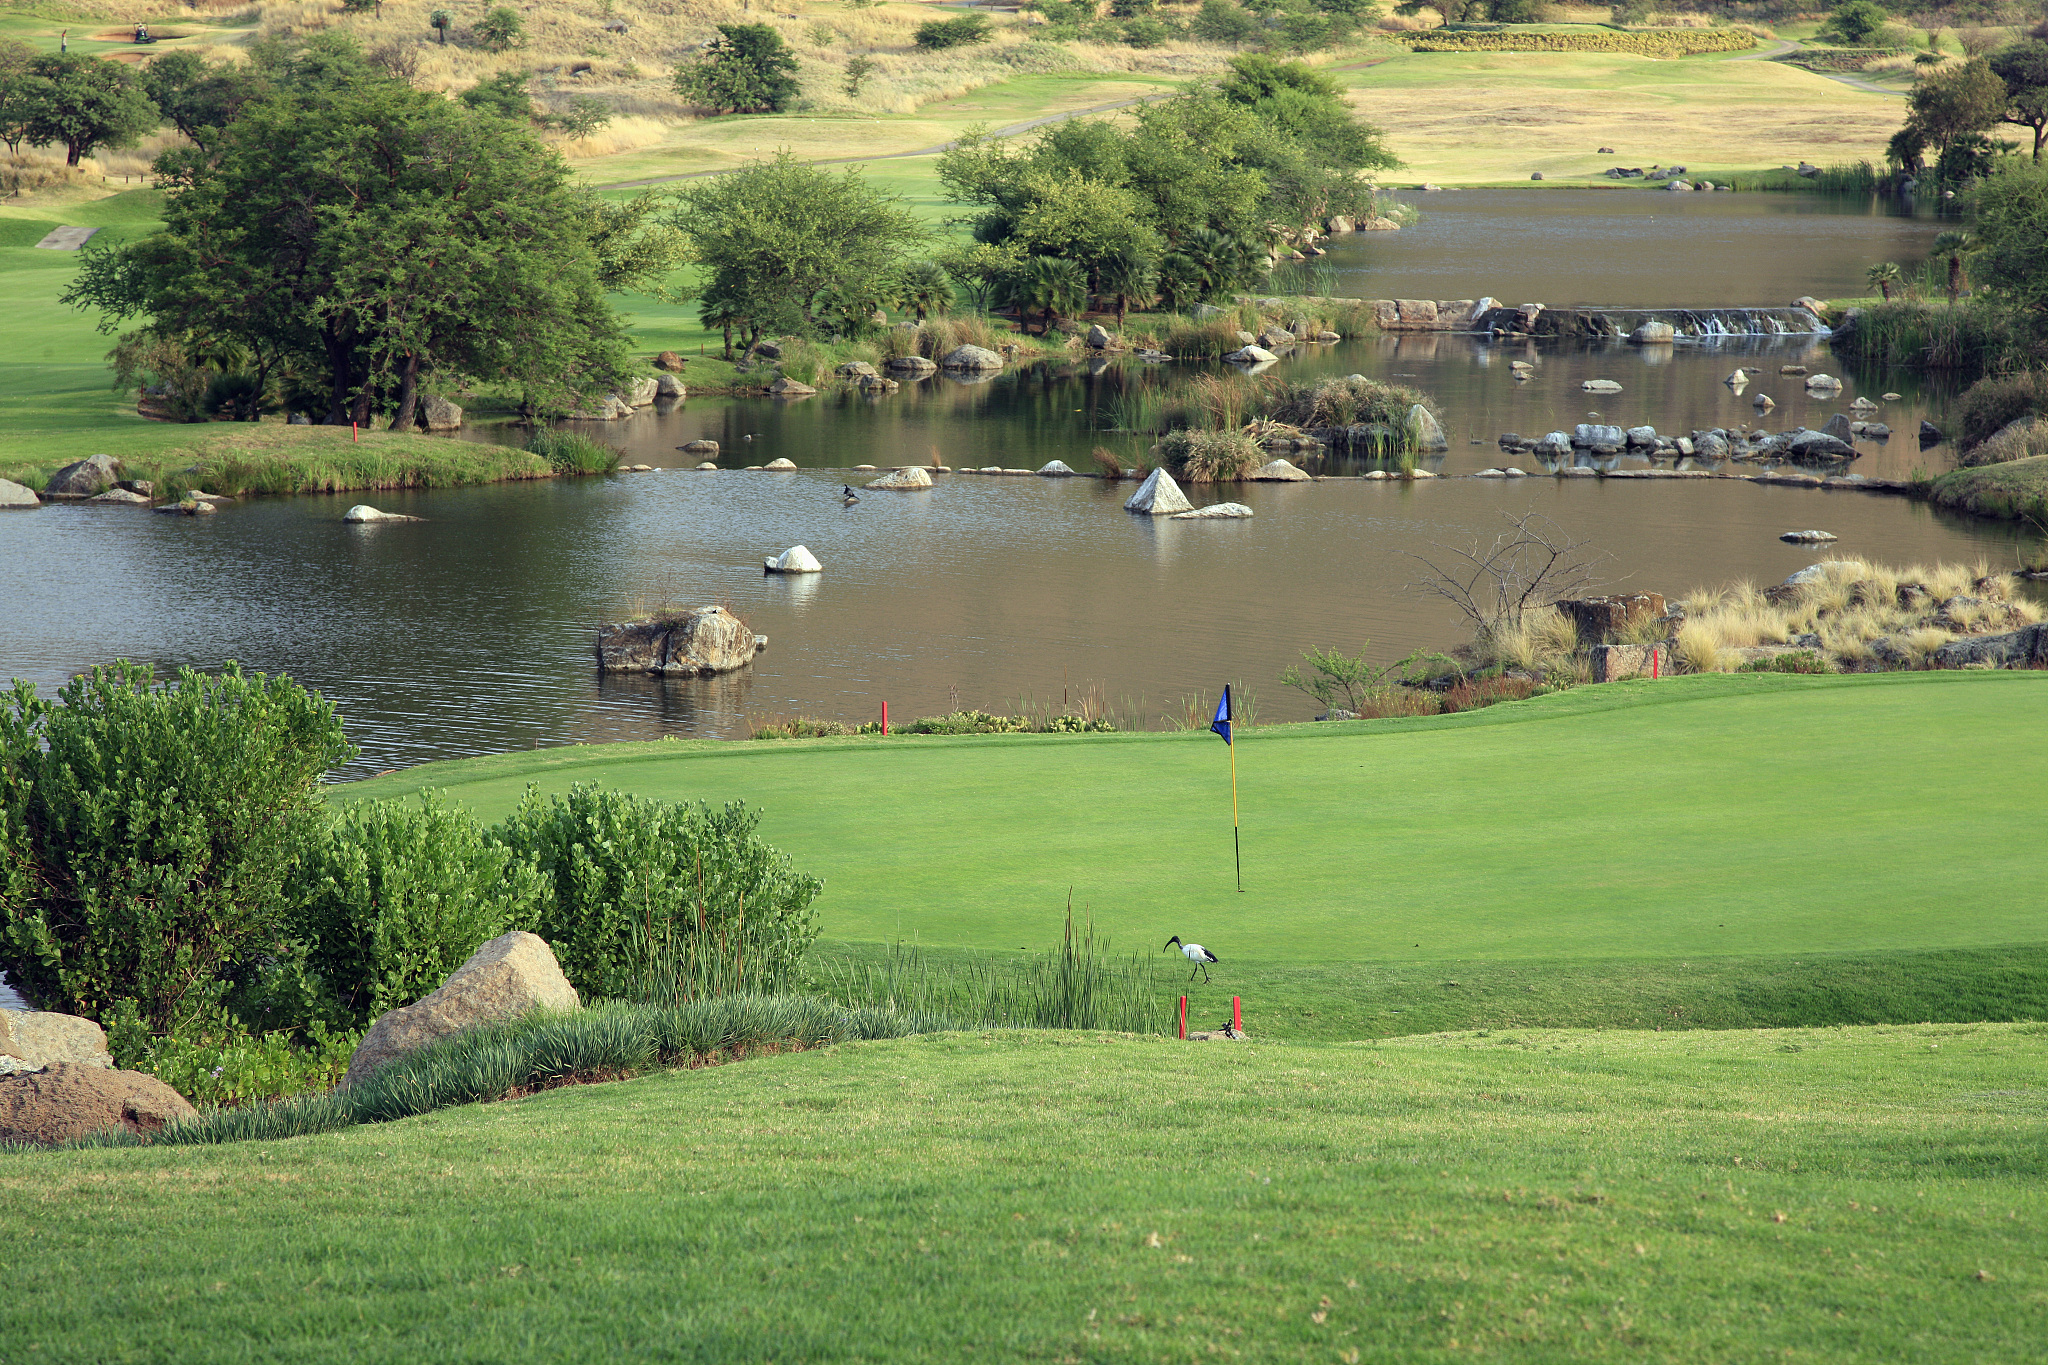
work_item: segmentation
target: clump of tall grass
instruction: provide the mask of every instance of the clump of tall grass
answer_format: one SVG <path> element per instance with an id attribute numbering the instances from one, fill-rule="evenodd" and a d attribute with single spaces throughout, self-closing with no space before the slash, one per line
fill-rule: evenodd
<path id="1" fill-rule="evenodd" d="M 1159 347 L 1166 353 L 1180 359 L 1216 359 L 1239 349 L 1245 344 L 1239 333 L 1248 330 L 1235 315 L 1226 314 L 1201 320 L 1176 318 L 1169 323 Z"/>
<path id="2" fill-rule="evenodd" d="M 1869 306 L 1859 310 L 1853 326 L 1832 342 L 1836 350 L 1861 359 L 1912 368 L 1947 371 L 1973 376 L 2019 370 L 2041 363 L 2048 348 L 2030 320 L 1994 298 L 1970 298 L 1953 304 L 1901 299 Z"/>
<path id="3" fill-rule="evenodd" d="M 1249 477 L 1265 460 L 1265 451 L 1243 430 L 1181 430 L 1170 432 L 1160 443 L 1158 449 L 1161 460 L 1185 483 L 1236 482 Z"/>
<path id="4" fill-rule="evenodd" d="M 1973 468 L 2048 455 L 2048 417 L 2031 417 L 2014 421 L 1960 455 L 1957 461 L 1959 467 Z"/>
<path id="5" fill-rule="evenodd" d="M 535 429 L 523 447 L 529 453 L 540 456 L 558 474 L 590 474 L 605 473 L 615 469 L 624 457 L 624 451 L 594 439 L 580 432 L 543 427 Z"/>
<path id="6" fill-rule="evenodd" d="M 968 1027 L 1099 1029 L 1130 1033 L 1167 1034 L 1176 1028 L 1172 1005 L 1174 983 L 1166 978 L 1155 955 L 1138 953 L 1124 959 L 1111 956 L 1108 939 L 1098 939 L 1090 917 L 1078 933 L 1070 906 L 1061 943 L 1041 956 L 1013 961 L 991 957 L 943 964 L 913 946 L 894 945 L 881 963 L 842 964 L 818 984 L 828 997 L 853 1014 L 872 1009 L 897 1017 L 946 1017 Z"/>
<path id="7" fill-rule="evenodd" d="M 937 361 L 961 345 L 970 345 L 993 351 L 1016 340 L 1016 336 L 986 317 L 973 314 L 957 314 L 948 316 L 927 318 L 916 333 L 917 353 Z"/>
<path id="8" fill-rule="evenodd" d="M 747 717 L 748 738 L 758 740 L 780 740 L 806 738 L 846 736 L 857 733 L 856 728 L 834 720 L 799 715 L 795 716 L 779 715 L 765 718 Z"/>
<path id="9" fill-rule="evenodd" d="M 1256 405 L 1260 415 L 1301 428 L 1322 427 L 1376 426 L 1407 435 L 1406 444 L 1414 444 L 1409 419 L 1414 406 L 1431 407 L 1427 395 L 1411 387 L 1389 384 L 1363 377 L 1334 377 L 1311 381 L 1269 380 Z"/>

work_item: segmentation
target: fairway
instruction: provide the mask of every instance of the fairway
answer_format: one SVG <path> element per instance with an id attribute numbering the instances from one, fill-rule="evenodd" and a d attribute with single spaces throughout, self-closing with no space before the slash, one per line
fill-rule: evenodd
<path id="1" fill-rule="evenodd" d="M 0 1212 L 12 1268 L 0 1320 L 9 1361 L 934 1361 L 1206 1361 L 1399 1362 L 1472 1360 L 2016 1362 L 2034 1359 L 2048 1330 L 2045 1027 L 2037 1024 L 1710 1033 L 1469 1033 L 1362 1045 L 1195 1045 L 1079 1033 L 958 1034 L 836 1048 L 533 1096 L 293 1141 L 0 1156 Z"/>
<path id="2" fill-rule="evenodd" d="M 2039 812 L 2048 796 L 2048 674 L 1999 672 L 1806 677 L 1717 675 L 1592 687 L 1447 718 L 1245 729 L 1238 747 L 1246 891 L 1233 891 L 1227 750 L 1208 733 L 628 744 L 550 750 L 431 765 L 337 790 L 343 801 L 443 787 L 489 820 L 507 812 L 530 781 L 548 792 L 591 781 L 650 797 L 746 802 L 765 811 L 763 834 L 827 882 L 820 906 L 825 937 L 1016 950 L 1052 941 L 1068 894 L 1122 947 L 1152 947 L 1173 933 L 1201 941 L 1229 962 L 1666 958 L 1948 948 L 2042 942 Z"/>

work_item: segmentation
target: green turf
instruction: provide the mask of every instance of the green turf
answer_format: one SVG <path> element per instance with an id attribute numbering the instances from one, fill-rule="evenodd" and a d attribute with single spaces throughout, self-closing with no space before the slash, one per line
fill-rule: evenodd
<path id="1" fill-rule="evenodd" d="M 1976 947 L 2044 940 L 2038 815 L 2048 788 L 2048 674 L 1999 672 L 1808 677 L 1720 675 L 1589 688 L 1442 719 L 1249 729 L 1238 744 L 1246 893 L 1233 891 L 1227 751 L 1207 733 L 648 744 L 566 748 L 431 765 L 346 788 L 343 800 L 439 786 L 492 819 L 509 809 L 529 781 L 551 791 L 590 780 L 652 797 L 746 801 L 764 809 L 763 834 L 827 880 L 820 906 L 828 938 L 1037 950 L 1053 937 L 1068 891 L 1120 945 L 1154 947 L 1176 932 L 1234 962 L 1411 961 L 1694 957 Z"/>
<path id="2" fill-rule="evenodd" d="M 2026 1362 L 2048 1335 L 2047 1030 L 2038 1024 L 1806 1032 L 1453 1035 L 1365 1045 L 1180 1044 L 1079 1034 L 957 1035 L 857 1045 L 537 1096 L 289 1142 L 0 1157 L 0 1213 L 11 1268 L 0 1323 L 10 1361 L 1088 1361 L 1798 1361 Z"/>

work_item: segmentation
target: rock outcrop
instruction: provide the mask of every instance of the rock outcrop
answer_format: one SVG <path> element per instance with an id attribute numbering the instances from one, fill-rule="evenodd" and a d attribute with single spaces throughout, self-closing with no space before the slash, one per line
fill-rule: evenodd
<path id="1" fill-rule="evenodd" d="M 103 1130 L 118 1128 L 146 1136 L 170 1122 L 197 1116 L 193 1106 L 163 1081 L 145 1073 L 56 1061 L 43 1069 L 0 1076 L 0 1141 L 53 1145 Z"/>
<path id="2" fill-rule="evenodd" d="M 1589 650 L 1589 667 L 1592 682 L 1607 682 L 1636 677 L 1668 676 L 1671 671 L 1670 655 L 1664 643 L 1643 645 L 1598 645 Z"/>
<path id="3" fill-rule="evenodd" d="M 355 1085 L 389 1062 L 474 1025 L 519 1017 L 535 1010 L 569 1011 L 581 1008 L 577 993 L 567 980 L 547 943 L 532 933 L 513 931 L 485 943 L 435 991 L 414 1004 L 394 1009 L 376 1019 L 353 1055 L 342 1084 Z"/>
<path id="4" fill-rule="evenodd" d="M 34 491 L 23 485 L 10 480 L 0 479 L 0 508 L 29 508 L 42 506 L 41 500 Z"/>
<path id="5" fill-rule="evenodd" d="M 1640 621 L 1665 616 L 1667 608 L 1664 597 L 1653 592 L 1588 598 L 1560 600 L 1554 604 L 1556 609 L 1574 623 L 1582 643 L 1590 646 L 1604 643 L 1612 635 Z"/>
<path id="6" fill-rule="evenodd" d="M 0 1009 L 0 1056 L 8 1056 L 35 1067 L 57 1063 L 110 1068 L 113 1064 L 102 1028 L 92 1020 L 56 1012 Z"/>
<path id="7" fill-rule="evenodd" d="M 767 391 L 770 395 L 781 398 L 795 398 L 815 395 L 817 389 L 785 376 L 768 386 Z"/>
<path id="8" fill-rule="evenodd" d="M 714 675 L 744 667 L 765 644 L 765 639 L 752 633 L 741 620 L 720 606 L 704 606 L 680 614 L 641 621 L 600 626 L 595 649 L 600 672 L 690 677 Z"/>
<path id="9" fill-rule="evenodd" d="M 460 429 L 464 422 L 464 411 L 462 407 L 445 397 L 436 395 L 421 399 L 417 409 L 421 426 L 430 431 L 450 431 Z"/>
<path id="10" fill-rule="evenodd" d="M 922 466 L 911 466 L 895 470 L 864 485 L 866 489 L 887 490 L 906 490 L 929 489 L 934 485 L 929 471 Z"/>
<path id="11" fill-rule="evenodd" d="M 991 350 L 971 345 L 961 345 L 945 355 L 940 362 L 941 367 L 948 370 L 989 371 L 1002 369 L 1004 363 L 1003 358 Z"/>
<path id="12" fill-rule="evenodd" d="M 120 479 L 121 461 L 107 454 L 97 454 L 88 458 L 62 467 L 51 476 L 43 490 L 46 497 L 85 498 L 99 494 L 113 487 Z"/>
<path id="13" fill-rule="evenodd" d="M 1158 516 L 1170 516 L 1193 509 L 1175 480 L 1163 467 L 1152 471 L 1125 504 L 1125 510 L 1134 514 Z"/>

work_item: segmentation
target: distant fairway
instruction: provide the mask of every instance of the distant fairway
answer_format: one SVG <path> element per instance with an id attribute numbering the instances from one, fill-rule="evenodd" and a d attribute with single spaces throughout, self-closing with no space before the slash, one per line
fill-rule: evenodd
<path id="1" fill-rule="evenodd" d="M 1925 674 L 1844 677 L 1713 676 L 1589 688 L 1453 718 L 1249 730 L 1238 746 L 1247 894 L 1232 891 L 1227 753 L 1207 733 L 620 745 L 559 749 L 432 765 L 341 789 L 344 801 L 441 787 L 493 820 L 532 782 L 551 792 L 588 780 L 644 795 L 761 806 L 766 836 L 827 880 L 821 907 L 826 938 L 1009 949 L 1045 947 L 1055 933 L 1068 890 L 1122 946 L 1150 946 L 1174 932 L 1203 941 L 1230 963 L 1642 958 L 1967 948 L 2048 940 L 2041 898 L 2041 811 L 2048 793 L 2048 674 Z"/>

